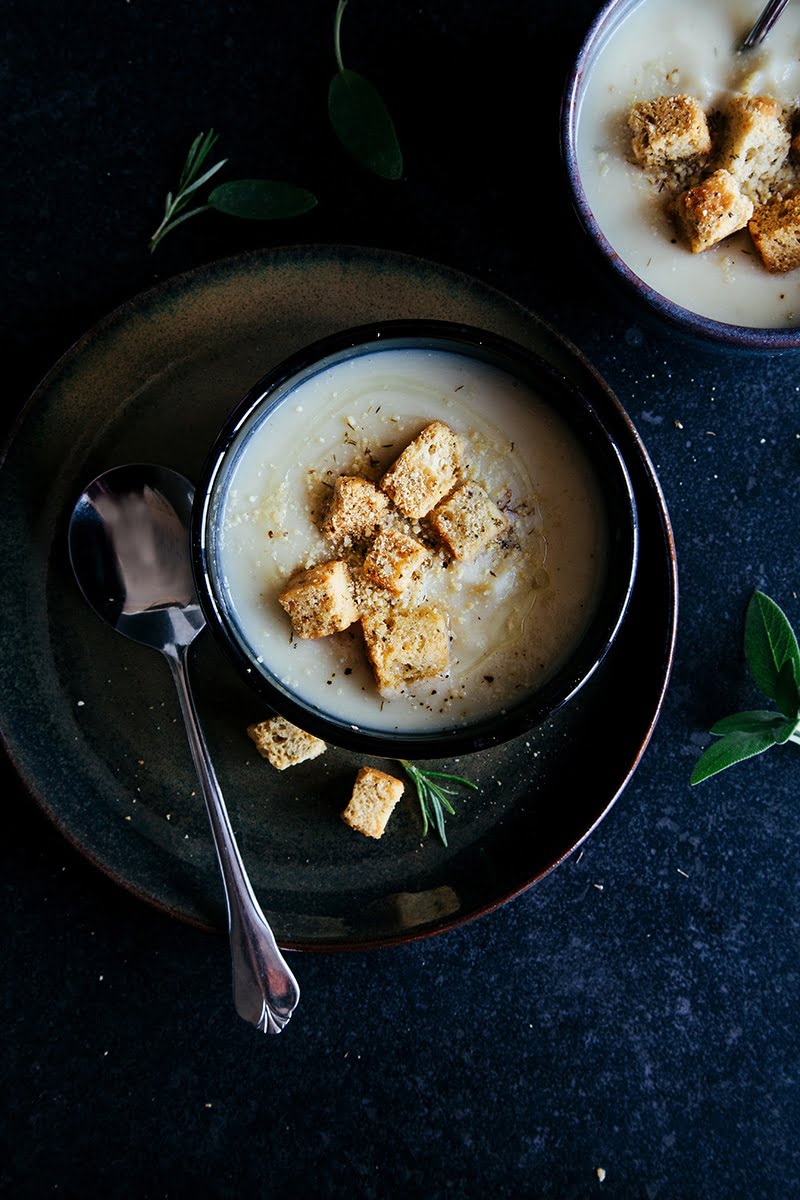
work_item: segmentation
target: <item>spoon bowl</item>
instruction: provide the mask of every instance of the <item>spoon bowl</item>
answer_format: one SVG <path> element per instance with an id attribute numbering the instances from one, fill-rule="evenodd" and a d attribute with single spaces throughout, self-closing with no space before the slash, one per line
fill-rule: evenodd
<path id="1" fill-rule="evenodd" d="M 206 623 L 195 593 L 189 551 L 189 528 L 194 488 L 184 477 L 169 469 L 152 465 L 119 466 L 97 477 L 84 489 L 74 506 L 69 525 L 69 554 L 76 580 L 87 602 L 112 628 L 139 643 L 161 652 L 168 662 L 177 690 L 192 755 L 205 800 L 226 895 L 233 971 L 234 1001 L 238 1014 L 265 1032 L 278 1033 L 286 1025 L 299 1000 L 299 987 L 283 957 L 257 901 L 244 868 L 198 718 L 187 671 L 187 650 Z"/>
<path id="2" fill-rule="evenodd" d="M 185 541 L 193 497 L 193 485 L 173 471 L 153 466 L 143 467 L 121 466 L 98 477 L 83 491 L 74 508 L 69 527 L 69 551 L 74 574 L 87 602 L 107 623 L 131 639 L 164 652 L 170 645 L 189 644 L 206 623 L 196 597 Z"/>

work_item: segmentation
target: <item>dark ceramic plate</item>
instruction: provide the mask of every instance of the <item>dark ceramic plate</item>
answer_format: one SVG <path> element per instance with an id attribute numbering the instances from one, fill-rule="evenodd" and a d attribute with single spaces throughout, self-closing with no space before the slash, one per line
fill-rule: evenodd
<path id="1" fill-rule="evenodd" d="M 640 513 L 640 564 L 629 613 L 613 650 L 574 703 L 533 734 L 445 765 L 478 781 L 480 792 L 465 794 L 448 826 L 450 846 L 421 838 L 417 806 L 408 791 L 380 842 L 362 838 L 339 820 L 361 757 L 333 747 L 319 759 L 279 774 L 257 755 L 244 730 L 264 712 L 206 631 L 195 644 L 191 665 L 200 713 L 253 885 L 282 946 L 305 950 L 367 947 L 431 935 L 486 912 L 521 892 L 569 855 L 603 818 L 632 775 L 658 718 L 672 662 L 677 606 L 674 543 L 661 491 L 645 450 L 614 396 L 578 353 L 542 322 L 507 297 L 450 269 L 392 253 L 352 248 L 300 247 L 259 253 L 210 266 L 169 282 L 112 313 L 61 360 L 32 397 L 10 441 L 1 473 L 0 602 L 6 623 L 6 652 L 0 665 L 0 717 L 7 747 L 25 784 L 68 838 L 104 871 L 144 899 L 189 922 L 218 929 L 225 923 L 216 861 L 166 665 L 159 655 L 113 633 L 86 605 L 69 575 L 65 529 L 73 501 L 83 485 L 107 467 L 133 461 L 156 461 L 195 479 L 225 414 L 269 367 L 313 340 L 351 325 L 392 318 L 430 317 L 486 327 L 535 349 L 591 395 L 619 440 L 634 486 Z M 621 729 L 608 695 L 627 695 L 629 719 Z"/>

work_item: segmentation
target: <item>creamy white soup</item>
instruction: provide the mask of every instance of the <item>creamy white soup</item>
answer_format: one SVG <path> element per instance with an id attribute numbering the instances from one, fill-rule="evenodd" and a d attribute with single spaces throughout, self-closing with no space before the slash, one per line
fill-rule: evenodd
<path id="1" fill-rule="evenodd" d="M 627 114 L 633 104 L 663 95 L 686 94 L 696 97 L 707 113 L 721 108 L 734 92 L 768 96 L 793 109 L 800 93 L 800 5 L 791 3 L 761 47 L 740 53 L 735 49 L 762 9 L 762 0 L 642 0 L 607 39 L 587 75 L 577 121 L 577 157 L 581 179 L 589 205 L 603 233 L 624 262 L 648 285 L 682 307 L 723 323 L 759 327 L 788 327 L 800 325 L 800 269 L 776 276 L 765 269 L 745 229 L 703 253 L 693 254 L 676 237 L 662 198 L 640 166 L 632 160 Z"/>
<path id="2" fill-rule="evenodd" d="M 435 350 L 391 349 L 372 351 L 331 366 L 296 386 L 267 419 L 242 429 L 230 474 L 216 502 L 216 559 L 219 577 L 241 636 L 258 666 L 310 705 L 354 726 L 405 732 L 453 728 L 507 708 L 555 673 L 581 637 L 595 608 L 603 576 L 608 541 L 604 508 L 595 476 L 573 434 L 544 402 L 505 372 L 463 355 Z M 410 441 L 431 421 L 444 421 L 464 442 L 463 474 L 481 485 L 509 519 L 508 532 L 470 561 L 454 561 L 435 553 L 404 603 L 426 602 L 448 614 L 450 672 L 386 696 L 379 693 L 357 625 L 326 638 L 293 638 L 289 618 L 277 600 L 294 570 L 336 558 L 320 528 L 332 480 L 339 474 L 359 474 L 377 481 Z"/>

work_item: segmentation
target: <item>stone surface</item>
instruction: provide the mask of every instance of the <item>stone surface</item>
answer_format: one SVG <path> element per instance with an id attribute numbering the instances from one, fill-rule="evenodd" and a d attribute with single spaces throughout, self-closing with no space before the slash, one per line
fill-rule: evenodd
<path id="1" fill-rule="evenodd" d="M 111 884 L 49 825 L 6 765 L 2 859 L 4 975 L 2 1186 L 7 1195 L 220 1196 L 288 1194 L 330 1197 L 616 1197 L 661 1200 L 789 1197 L 798 1193 L 798 749 L 784 746 L 691 790 L 687 780 L 713 720 L 735 708 L 759 707 L 740 651 L 744 609 L 753 587 L 770 593 L 799 627 L 797 525 L 800 395 L 797 355 L 728 354 L 659 327 L 624 294 L 580 237 L 560 176 L 557 123 L 560 93 L 570 61 L 597 7 L 594 3 L 350 5 L 343 26 L 344 59 L 379 84 L 394 116 L 407 161 L 403 183 L 374 180 L 347 159 L 330 133 L 324 104 L 332 63 L 332 6 L 318 0 L 299 6 L 157 4 L 154 0 L 66 7 L 10 0 L 6 18 L 4 429 L 42 374 L 93 321 L 147 285 L 217 257 L 264 245 L 317 241 L 381 246 L 435 259 L 478 276 L 537 311 L 576 343 L 612 385 L 641 433 L 660 476 L 675 528 L 681 583 L 681 616 L 674 673 L 657 731 L 625 793 L 582 850 L 524 895 L 458 931 L 386 951 L 293 958 L 302 1004 L 282 1037 L 265 1040 L 232 1013 L 226 942 L 170 920 Z M 319 208 L 294 222 L 264 225 L 205 215 L 174 233 L 153 258 L 146 245 L 191 137 L 214 125 L 234 176 L 290 179 L 319 193 Z M 529 128 L 537 128 L 537 170 L 564 194 L 529 187 Z M 540 238 L 562 245 L 557 270 Z"/>

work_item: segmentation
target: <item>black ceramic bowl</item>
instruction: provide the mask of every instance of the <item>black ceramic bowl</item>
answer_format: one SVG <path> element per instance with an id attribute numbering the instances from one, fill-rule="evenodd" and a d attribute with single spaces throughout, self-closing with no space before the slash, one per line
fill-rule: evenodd
<path id="1" fill-rule="evenodd" d="M 611 0 L 602 7 L 588 30 L 569 75 L 562 99 L 561 116 L 561 140 L 562 158 L 574 208 L 586 234 L 629 295 L 643 302 L 645 314 L 666 323 L 701 343 L 715 343 L 730 349 L 780 351 L 800 348 L 800 320 L 788 325 L 762 327 L 754 323 L 730 323 L 712 318 L 675 301 L 644 280 L 611 242 L 592 207 L 578 151 L 578 128 L 589 79 L 600 55 L 615 52 L 614 38 L 622 24 L 648 0 Z M 720 39 L 732 45 L 747 32 L 749 26 L 739 29 L 732 10 L 720 24 Z M 786 302 L 800 313 L 800 297 L 794 271 L 790 278 L 779 276 L 785 283 L 775 285 L 786 293 Z M 651 42 L 648 46 L 647 58 L 669 59 L 670 65 L 677 56 L 672 50 Z M 630 63 L 621 59 L 618 74 L 620 98 Z M 753 0 L 753 21 L 763 7 L 762 0 Z M 713 256 L 722 251 L 721 245 L 704 253 Z M 654 235 L 654 253 L 657 253 L 658 235 Z M 671 90 L 666 82 L 660 90 L 665 93 Z M 689 28 L 688 35 L 695 37 L 696 33 Z M 674 61 L 675 68 L 680 68 L 680 61 Z M 739 285 L 746 289 L 746 280 Z"/>
<path id="2" fill-rule="evenodd" d="M 247 682 L 272 710 L 326 741 L 373 757 L 436 758 L 475 751 L 510 740 L 539 724 L 569 701 L 600 665 L 620 629 L 633 586 L 638 552 L 638 526 L 635 500 L 624 460 L 599 411 L 563 376 L 538 355 L 492 332 L 463 325 L 431 320 L 405 320 L 362 326 L 330 336 L 295 354 L 260 379 L 228 417 L 209 454 L 196 489 L 192 523 L 192 554 L 197 590 L 207 621 L 228 656 Z M 239 456 L 249 437 L 308 379 L 342 361 L 364 354 L 406 348 L 449 351 L 497 367 L 531 387 L 568 425 L 589 458 L 605 502 L 608 533 L 607 567 L 601 597 L 585 632 L 563 666 L 540 687 L 497 715 L 443 729 L 403 733 L 351 724 L 324 711 L 283 684 L 250 646 L 240 628 L 227 589 L 220 584 L 217 563 L 219 542 L 216 520 Z"/>

